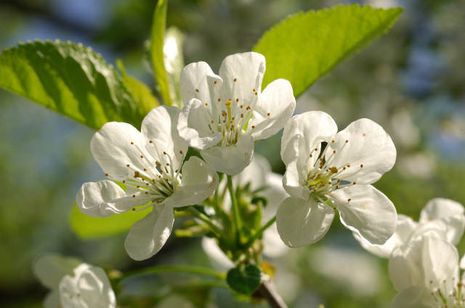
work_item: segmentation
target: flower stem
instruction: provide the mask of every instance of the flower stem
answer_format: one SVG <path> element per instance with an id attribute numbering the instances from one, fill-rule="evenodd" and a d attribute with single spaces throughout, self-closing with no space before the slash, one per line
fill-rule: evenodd
<path id="1" fill-rule="evenodd" d="M 232 205 L 233 219 L 235 228 L 236 240 L 238 244 L 240 241 L 240 232 L 242 228 L 242 223 L 239 210 L 239 207 L 234 189 L 233 190 L 233 185 L 232 178 L 229 174 L 227 177 L 227 185 L 231 200 Z"/>
<path id="2" fill-rule="evenodd" d="M 274 216 L 266 222 L 260 229 L 256 231 L 252 237 L 248 240 L 245 246 L 247 247 L 253 244 L 253 242 L 262 236 L 264 231 L 270 227 L 276 220 L 276 216 Z"/>
<path id="3" fill-rule="evenodd" d="M 199 220 L 203 222 L 208 226 L 209 226 L 212 232 L 216 234 L 214 235 L 220 236 L 221 234 L 221 230 L 211 221 L 210 217 L 209 217 L 194 207 L 193 206 L 189 206 L 187 210 L 195 217 L 199 219 Z"/>
<path id="4" fill-rule="evenodd" d="M 279 294 L 275 289 L 271 281 L 265 281 L 260 284 L 259 288 L 255 291 L 254 296 L 265 299 L 271 308 L 285 308 L 289 307 L 287 305 Z"/>
<path id="5" fill-rule="evenodd" d="M 132 271 L 125 274 L 120 279 L 141 275 L 153 274 L 162 273 L 186 273 L 209 277 L 220 280 L 225 280 L 225 273 L 218 272 L 209 268 L 201 267 L 197 266 L 183 265 L 158 265 L 156 266 L 150 267 L 139 270 Z"/>

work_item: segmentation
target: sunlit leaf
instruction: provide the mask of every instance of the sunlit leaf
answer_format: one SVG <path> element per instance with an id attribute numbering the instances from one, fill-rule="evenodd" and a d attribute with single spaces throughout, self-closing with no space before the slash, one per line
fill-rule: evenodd
<path id="1" fill-rule="evenodd" d="M 35 41 L 4 50 L 0 53 L 0 87 L 7 90 L 25 97 L 48 108 L 94 128 L 99 128 L 107 121 L 124 121 L 138 126 L 145 112 L 134 103 L 129 91 L 125 87 L 121 79 L 112 66 L 108 65 L 100 55 L 92 50 L 80 44 L 58 41 Z"/>
<path id="2" fill-rule="evenodd" d="M 172 105 L 170 94 L 168 75 L 165 67 L 164 58 L 164 51 L 163 53 L 166 26 L 167 0 L 158 0 L 153 16 L 150 44 L 150 54 L 152 67 L 157 88 L 163 100 L 163 104 Z"/>
<path id="3" fill-rule="evenodd" d="M 149 112 L 154 108 L 160 105 L 159 101 L 153 96 L 151 91 L 149 87 L 144 83 L 134 77 L 131 76 L 126 73 L 123 63 L 119 60 L 117 63 L 118 68 L 121 72 L 122 80 L 124 84 L 130 93 L 136 104 L 143 110 L 145 114 Z"/>
<path id="4" fill-rule="evenodd" d="M 370 41 L 389 30 L 402 12 L 401 8 L 384 9 L 355 5 L 341 5 L 317 11 L 309 11 L 296 14 L 287 18 L 273 27 L 263 35 L 254 48 L 254 50 L 263 54 L 266 58 L 267 69 L 264 82 L 267 84 L 277 78 L 286 78 L 292 83 L 295 95 L 299 95 L 309 87 L 318 79 L 328 72 L 337 64 Z"/>
<path id="5" fill-rule="evenodd" d="M 76 205 L 74 205 L 71 212 L 70 219 L 70 224 L 73 232 L 83 239 L 89 239 L 109 236 L 121 233 L 127 231 L 133 224 L 147 215 L 152 210 L 149 208 L 142 211 L 131 211 L 124 213 L 107 217 L 99 218 L 101 217 L 93 217 L 83 214 Z"/>

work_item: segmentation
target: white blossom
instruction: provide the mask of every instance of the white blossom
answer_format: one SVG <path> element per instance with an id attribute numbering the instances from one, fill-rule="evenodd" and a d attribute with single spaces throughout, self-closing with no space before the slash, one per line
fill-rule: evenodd
<path id="1" fill-rule="evenodd" d="M 112 308 L 116 307 L 116 298 L 109 281 L 105 273 L 101 268 L 82 263 L 75 259 L 51 255 L 42 258 L 37 261 L 34 267 L 35 274 L 44 286 L 48 287 L 51 291 L 46 298 L 44 304 L 45 308 L 58 308 L 62 307 L 71 308 L 92 308 L 96 307 L 103 308 Z"/>
<path id="2" fill-rule="evenodd" d="M 394 249 L 411 241 L 418 237 L 430 232 L 434 232 L 436 236 L 440 237 L 454 245 L 458 244 L 464 232 L 465 226 L 465 212 L 463 206 L 459 203 L 455 201 L 443 198 L 435 198 L 428 202 L 421 212 L 419 221 L 415 222 L 409 217 L 402 215 L 398 215 L 397 227 L 395 232 L 392 237 L 388 239 L 384 245 L 374 245 L 370 243 L 356 234 L 355 237 L 366 250 L 380 257 L 389 257 Z"/>
<path id="3" fill-rule="evenodd" d="M 291 84 L 286 80 L 278 79 L 270 83 L 265 89 L 261 91 L 262 82 L 265 71 L 265 58 L 260 54 L 252 52 L 229 55 L 224 59 L 219 70 L 219 75 L 214 74 L 209 65 L 204 62 L 191 63 L 184 68 L 181 77 L 181 93 L 185 106 L 181 115 L 178 127 L 181 136 L 189 142 L 191 146 L 198 149 L 206 162 L 216 170 L 231 175 L 238 174 L 249 164 L 252 158 L 254 147 L 254 141 L 267 138 L 277 133 L 291 116 L 295 108 L 295 101 Z"/>
<path id="4" fill-rule="evenodd" d="M 421 308 L 432 308 L 443 307 L 447 308 L 464 307 L 465 303 L 463 284 L 463 280 L 459 276 L 459 259 L 457 250 L 452 244 L 438 236 L 433 232 L 422 235 L 399 247 L 394 250 L 389 260 L 389 273 L 391 281 L 398 292 L 392 303 L 392 308 L 408 308 L 412 307 Z"/>
<path id="5" fill-rule="evenodd" d="M 152 207 L 152 211 L 144 218 L 132 226 L 124 244 L 130 257 L 136 260 L 146 259 L 157 253 L 165 243 L 171 233 L 174 222 L 173 208 L 199 203 L 212 194 L 217 184 L 217 175 L 200 159 L 194 156 L 184 162 L 187 151 L 187 144 L 179 136 L 176 129 L 179 112 L 177 108 L 162 106 L 152 110 L 143 120 L 141 132 L 128 123 L 112 122 L 106 124 L 92 137 L 91 150 L 93 156 L 105 173 L 107 180 L 85 183 L 77 195 L 77 203 L 82 212 L 92 216 L 102 217 L 125 212 L 129 210 L 138 210 Z"/>
<path id="6" fill-rule="evenodd" d="M 311 111 L 293 117 L 285 126 L 281 146 L 281 157 L 286 166 L 286 172 L 283 179 L 284 188 L 292 196 L 283 201 L 277 213 L 277 228 L 282 239 L 289 247 L 297 247 L 316 242 L 326 234 L 334 217 L 335 209 L 339 212 L 342 224 L 371 243 L 382 244 L 393 234 L 396 226 L 397 214 L 392 202 L 382 193 L 371 185 L 379 179 L 382 175 L 393 167 L 396 157 L 396 149 L 390 137 L 381 126 L 368 119 L 360 119 L 351 123 L 343 130 L 337 133 L 337 127 L 333 119 L 326 113 Z"/>

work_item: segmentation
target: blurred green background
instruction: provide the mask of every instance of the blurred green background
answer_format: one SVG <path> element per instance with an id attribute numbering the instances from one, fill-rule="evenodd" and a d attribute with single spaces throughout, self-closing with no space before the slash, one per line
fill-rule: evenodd
<path id="1" fill-rule="evenodd" d="M 399 212 L 418 218 L 419 211 L 432 197 L 447 197 L 465 204 L 465 31 L 465 1 L 440 0 L 368 0 L 364 1 L 310 0 L 171 0 L 167 23 L 185 33 L 185 62 L 205 60 L 216 69 L 226 55 L 250 49 L 265 30 L 286 16 L 299 10 L 316 9 L 343 3 L 359 3 L 377 6 L 402 6 L 406 10 L 391 32 L 339 66 L 299 98 L 298 111 L 321 110 L 331 113 L 341 128 L 359 117 L 368 117 L 382 124 L 394 139 L 398 150 L 398 159 L 395 167 L 376 184 L 395 204 Z M 83 182 L 101 178 L 101 172 L 90 156 L 89 142 L 93 132 L 89 129 L 11 94 L 0 90 L 0 211 L 0 307 L 38 307 L 47 291 L 32 277 L 31 264 L 40 256 L 50 252 L 73 256 L 108 269 L 132 269 L 150 264 L 172 263 L 210 265 L 197 240 L 171 238 L 167 245 L 156 257 L 141 263 L 132 263 L 123 250 L 124 235 L 96 240 L 80 240 L 70 230 L 68 219 L 75 194 Z M 129 72 L 152 85 L 145 53 L 145 42 L 149 35 L 154 1 L 144 0 L 0 0 L 0 49 L 33 39 L 59 39 L 78 41 L 91 46 L 113 63 L 118 58 L 123 58 Z M 309 247 L 290 251 L 286 256 L 272 261 L 277 267 L 278 289 L 292 307 L 316 307 L 320 304 L 330 307 L 386 307 L 395 293 L 387 277 L 387 262 L 373 257 L 359 248 L 348 231 L 335 224 L 322 242 Z M 121 303 L 129 307 L 152 307 L 154 297 L 160 307 L 217 307 L 249 306 L 222 289 L 209 289 L 197 281 L 174 275 L 159 275 L 132 281 L 123 285 Z M 267 156 L 276 172 L 284 172 L 279 156 L 279 135 L 258 144 L 257 151 Z M 465 252 L 463 240 L 459 252 Z"/>

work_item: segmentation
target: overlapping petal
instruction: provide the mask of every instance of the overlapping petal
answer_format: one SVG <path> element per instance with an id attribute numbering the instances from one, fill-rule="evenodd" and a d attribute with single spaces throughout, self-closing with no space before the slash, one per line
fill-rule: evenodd
<path id="1" fill-rule="evenodd" d="M 136 128 L 129 124 L 121 122 L 109 122 L 104 125 L 93 137 L 91 141 L 91 151 L 94 158 L 106 174 L 113 179 L 121 181 L 133 177 L 135 171 L 140 173 L 144 173 L 144 169 L 150 170 L 153 162 L 156 160 L 152 155 L 155 153 L 149 153 L 146 148 L 148 141 L 146 137 L 139 132 Z M 146 159 L 141 159 L 142 155 Z"/>
<path id="2" fill-rule="evenodd" d="M 211 125 L 212 118 L 207 108 L 202 102 L 196 99 L 193 99 L 189 102 L 188 102 L 179 116 L 178 129 L 180 136 L 185 140 L 189 142 L 190 146 L 203 150 L 216 145 L 221 139 L 221 135 L 217 132 L 212 131 L 209 125 Z"/>
<path id="3" fill-rule="evenodd" d="M 180 112 L 178 108 L 166 106 L 161 106 L 154 109 L 146 115 L 142 122 L 141 129 L 141 133 L 149 140 L 148 149 L 151 153 L 155 152 L 157 157 L 167 156 L 163 152 L 168 153 L 171 163 L 175 169 L 178 169 L 183 161 L 186 154 L 188 145 L 186 141 L 179 136 L 177 125 Z"/>
<path id="4" fill-rule="evenodd" d="M 234 100 L 238 98 L 240 102 L 245 102 L 249 103 L 256 101 L 257 95 L 260 93 L 263 76 L 265 72 L 265 59 L 263 55 L 253 52 L 246 52 L 227 56 L 222 63 L 219 70 L 219 76 L 222 78 L 223 82 L 221 93 L 223 102 L 228 99 Z"/>
<path id="5" fill-rule="evenodd" d="M 393 167 L 396 159 L 396 150 L 393 142 L 391 138 L 380 125 L 369 119 L 360 119 L 351 123 L 343 130 L 337 133 L 333 140 L 328 144 L 333 151 L 327 151 L 327 157 L 326 158 L 328 165 L 340 168 L 347 167 L 340 171 L 338 178 L 344 180 L 361 184 L 370 184 L 375 182 L 385 173 Z"/>
<path id="6" fill-rule="evenodd" d="M 310 190 L 304 185 L 306 174 L 306 168 L 302 168 L 302 167 L 298 165 L 298 161 L 291 161 L 287 166 L 286 171 L 283 178 L 283 185 L 285 189 L 291 196 L 305 200 L 307 200 L 310 196 Z"/>
<path id="7" fill-rule="evenodd" d="M 133 225 L 128 234 L 125 241 L 125 247 L 127 252 L 132 259 L 139 261 L 147 259 L 156 254 L 164 245 L 171 234 L 174 222 L 174 217 L 173 208 L 162 204 L 154 206 L 153 210 L 144 218 Z"/>
<path id="8" fill-rule="evenodd" d="M 392 308 L 413 308 L 411 307 L 420 308 L 436 308 L 437 304 L 434 298 L 429 290 L 423 287 L 411 287 L 406 289 L 405 289 L 396 295 L 391 305 Z"/>
<path id="9" fill-rule="evenodd" d="M 78 206 L 82 212 L 88 215 L 98 217 L 103 217 L 127 211 L 135 206 L 142 205 L 150 201 L 150 198 L 139 192 L 135 192 L 132 194 L 127 194 L 119 185 L 112 181 L 108 180 L 104 180 L 97 182 L 89 182 L 82 185 L 77 195 L 76 200 Z"/>
<path id="10" fill-rule="evenodd" d="M 251 135 L 256 140 L 265 139 L 275 134 L 285 126 L 287 120 L 293 115 L 296 103 L 292 87 L 289 81 L 282 79 L 277 79 L 269 84 L 261 94 L 254 108 L 253 117 L 250 127 L 254 127 Z"/>
<path id="11" fill-rule="evenodd" d="M 181 184 L 172 195 L 165 200 L 165 204 L 174 207 L 179 207 L 198 204 L 210 196 L 216 188 L 218 183 L 218 175 L 206 165 L 206 163 L 197 157 L 193 156 L 184 163 L 182 171 L 183 177 Z"/>
<path id="12" fill-rule="evenodd" d="M 400 246 L 407 243 L 410 239 L 415 230 L 418 224 L 411 219 L 411 218 L 404 215 L 398 215 L 396 229 L 394 233 L 385 243 L 380 245 L 372 244 L 367 240 L 361 236 L 357 231 L 353 233 L 357 241 L 361 244 L 363 248 L 375 255 L 381 257 L 388 258 L 395 249 Z"/>
<path id="13" fill-rule="evenodd" d="M 51 289 L 57 289 L 62 278 L 66 275 L 71 275 L 73 271 L 81 262 L 74 258 L 65 258 L 60 256 L 54 255 L 47 255 L 38 259 L 33 268 L 34 275 L 36 276 L 43 285 Z"/>
<path id="14" fill-rule="evenodd" d="M 447 228 L 446 232 L 447 240 L 453 244 L 458 244 L 464 232 L 465 228 L 465 212 L 463 206 L 459 203 L 455 201 L 449 199 L 441 198 L 436 198 L 429 201 L 425 207 L 421 212 L 420 217 L 420 223 L 425 223 L 430 221 L 439 220 L 443 220 Z"/>
<path id="15" fill-rule="evenodd" d="M 229 175 L 235 175 L 242 171 L 250 162 L 253 156 L 254 142 L 252 138 L 248 135 L 242 135 L 236 144 L 223 147 L 221 146 L 215 146 L 202 151 L 200 153 L 202 157 L 214 170 L 225 173 Z"/>
<path id="16" fill-rule="evenodd" d="M 458 263 L 459 259 L 457 251 L 453 245 L 442 239 L 432 236 L 423 236 L 412 241 L 407 245 L 402 246 L 394 251 L 389 261 L 389 272 L 391 280 L 398 292 L 411 287 L 424 287 L 430 290 L 434 290 L 439 287 L 444 291 L 453 291 L 453 285 L 457 280 L 459 267 Z"/>
<path id="17" fill-rule="evenodd" d="M 330 207 L 319 203 L 312 199 L 306 201 L 298 198 L 291 197 L 284 200 L 280 206 L 276 215 L 276 221 L 278 233 L 285 244 L 290 247 L 299 247 L 314 243 L 321 239 L 326 233 L 328 231 L 334 217 L 334 210 Z"/>
<path id="18" fill-rule="evenodd" d="M 191 99 L 195 98 L 202 102 L 207 103 L 213 103 L 212 91 L 211 87 L 211 83 L 215 81 L 220 84 L 217 85 L 220 86 L 222 82 L 221 78 L 215 74 L 207 63 L 202 61 L 189 64 L 185 66 L 181 74 L 180 83 L 180 87 L 181 95 L 184 100 L 184 105 L 188 104 Z"/>
<path id="19" fill-rule="evenodd" d="M 281 144 L 281 158 L 286 165 L 292 161 L 298 159 L 304 164 L 311 166 L 314 164 L 318 157 L 322 142 L 328 142 L 337 132 L 337 126 L 331 116 L 326 113 L 319 111 L 310 111 L 292 117 L 287 123 L 284 128 Z M 298 140 L 296 143 L 296 137 Z"/>
<path id="20" fill-rule="evenodd" d="M 44 306 L 47 308 L 70 307 L 83 308 L 97 307 L 112 308 L 116 307 L 116 298 L 109 281 L 104 271 L 100 268 L 89 265 L 73 258 L 67 258 L 55 255 L 51 255 L 40 258 L 34 266 L 34 273 L 44 285 L 51 289 L 44 302 Z"/>
<path id="21" fill-rule="evenodd" d="M 341 221 L 345 226 L 354 232 L 358 233 L 372 244 L 384 244 L 392 235 L 396 228 L 397 215 L 395 207 L 389 199 L 382 193 L 371 185 L 356 185 L 336 190 L 330 194 L 340 214 Z"/>

